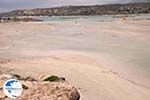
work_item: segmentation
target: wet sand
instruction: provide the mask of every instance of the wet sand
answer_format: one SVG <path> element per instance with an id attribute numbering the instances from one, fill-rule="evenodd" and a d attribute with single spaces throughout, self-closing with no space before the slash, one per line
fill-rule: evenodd
<path id="1" fill-rule="evenodd" d="M 75 24 L 75 21 L 67 22 L 68 23 L 58 21 L 58 23 L 31 23 L 16 23 L 0 24 L 0 56 L 2 61 L 3 61 L 0 65 L 5 68 L 12 69 L 13 72 L 27 76 L 32 76 L 36 78 L 39 78 L 44 75 L 57 75 L 65 77 L 68 81 L 78 88 L 81 94 L 81 100 L 146 100 L 150 100 L 150 79 L 149 81 L 150 76 L 149 59 L 150 45 L 149 41 L 150 35 L 150 20 L 119 20 L 103 22 L 91 21 L 77 21 Z M 4 62 L 4 58 L 10 60 L 5 62 Z"/>

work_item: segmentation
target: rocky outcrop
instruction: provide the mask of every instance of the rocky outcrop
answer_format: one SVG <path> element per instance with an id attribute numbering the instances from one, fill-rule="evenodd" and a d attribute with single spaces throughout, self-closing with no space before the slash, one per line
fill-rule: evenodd
<path id="1" fill-rule="evenodd" d="M 27 17 L 23 16 L 25 17 L 13 16 L 8 16 L 6 17 L 1 17 L 0 19 L 0 23 L 4 23 L 15 22 L 28 22 L 33 21 L 31 22 L 36 21 L 43 21 L 41 20 L 30 17 Z"/>
<path id="2" fill-rule="evenodd" d="M 47 82 L 30 82 L 26 81 L 28 82 L 23 82 L 24 85 L 28 87 L 28 89 L 24 90 L 24 91 L 21 97 L 17 99 L 20 100 L 79 100 L 79 94 L 76 89 L 72 86 L 65 82 L 51 82 L 53 83 Z"/>
<path id="3" fill-rule="evenodd" d="M 18 79 L 20 80 L 23 86 L 23 91 L 22 95 L 18 98 L 16 99 L 19 100 L 79 100 L 80 98 L 79 92 L 78 92 L 76 88 L 71 85 L 67 82 L 63 80 L 61 81 L 56 81 L 52 82 L 46 81 L 41 81 L 34 79 L 30 77 L 31 78 L 27 77 L 29 78 L 22 77 L 16 74 L 9 75 L 7 74 L 2 74 L 4 75 L 0 75 L 0 100 L 11 100 L 5 96 L 2 90 L 3 84 L 6 80 L 14 78 L 12 79 Z"/>
<path id="4" fill-rule="evenodd" d="M 95 15 L 112 14 L 133 14 L 146 13 L 150 13 L 150 3 L 133 3 L 135 4 L 131 3 L 133 4 L 119 4 L 103 5 L 87 6 L 69 6 L 53 8 L 44 8 L 34 9 L 20 10 L 12 11 L 8 13 L 4 13 L 0 14 L 0 16 L 42 16 L 40 15 L 44 16 L 48 16 L 57 15 L 57 16 L 62 15 L 70 15 L 68 16 L 73 15 Z"/>

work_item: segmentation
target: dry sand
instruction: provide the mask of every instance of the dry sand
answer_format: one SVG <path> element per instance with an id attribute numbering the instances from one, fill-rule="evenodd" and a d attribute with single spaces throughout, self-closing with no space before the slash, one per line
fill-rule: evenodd
<path id="1" fill-rule="evenodd" d="M 0 24 L 0 38 L 2 38 L 0 41 L 0 48 L 1 62 L 0 66 L 10 69 L 12 73 L 13 72 L 26 76 L 31 76 L 37 78 L 39 78 L 45 75 L 56 75 L 64 77 L 71 83 L 78 88 L 81 94 L 81 100 L 150 100 L 150 89 L 148 84 L 150 81 L 143 76 L 139 77 L 140 75 L 136 77 L 137 73 L 132 70 L 132 68 L 122 68 L 122 66 L 133 65 L 124 61 L 130 58 L 135 58 L 130 55 L 132 51 L 132 45 L 129 44 L 122 46 L 124 43 L 123 39 L 130 43 L 133 38 L 135 43 L 141 43 L 141 45 L 135 45 L 133 51 L 142 46 L 149 45 L 149 34 L 150 30 L 146 28 L 150 25 L 150 20 L 130 21 L 123 21 L 121 20 L 113 22 L 97 22 L 89 24 L 83 23 L 78 23 L 77 25 L 73 23 L 61 24 L 33 23 L 18 23 Z M 149 52 L 149 48 L 143 50 L 146 50 L 145 52 Z M 123 50 L 124 54 L 118 51 Z M 117 52 L 112 53 L 111 50 Z M 11 60 L 7 60 L 5 63 L 6 58 Z M 114 39 L 117 38 L 118 42 Z M 143 82 L 142 79 L 147 81 Z M 115 49 L 123 47 L 121 49 Z M 105 52 L 106 49 L 109 52 Z M 126 54 L 131 56 L 125 56 Z M 121 56 L 123 58 L 118 58 Z"/>

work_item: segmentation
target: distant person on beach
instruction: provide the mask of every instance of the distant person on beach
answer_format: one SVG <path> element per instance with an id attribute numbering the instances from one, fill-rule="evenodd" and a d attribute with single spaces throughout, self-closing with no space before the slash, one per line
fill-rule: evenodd
<path id="1" fill-rule="evenodd" d="M 77 24 L 77 21 L 75 21 L 75 24 Z"/>

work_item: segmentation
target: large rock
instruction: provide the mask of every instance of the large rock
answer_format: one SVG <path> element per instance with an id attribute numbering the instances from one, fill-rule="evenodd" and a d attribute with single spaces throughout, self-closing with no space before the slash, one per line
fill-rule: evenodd
<path id="1" fill-rule="evenodd" d="M 29 88 L 25 90 L 24 91 L 21 97 L 17 99 L 20 100 L 79 100 L 80 97 L 78 91 L 72 86 L 65 82 L 23 82 L 23 84 L 27 87 Z"/>
<path id="2" fill-rule="evenodd" d="M 19 100 L 78 100 L 80 99 L 80 95 L 76 88 L 71 85 L 67 82 L 66 81 L 50 82 L 37 81 L 21 80 L 21 82 L 23 86 L 23 91 L 22 95 L 18 98 L 16 99 Z M 5 75 L 0 75 L 0 83 L 1 81 L 0 90 L 0 100 L 11 100 L 5 96 L 2 89 L 3 84 L 7 79 L 20 77 L 22 76 L 19 77 L 19 75 L 16 77 L 16 74 L 15 76 L 13 75 L 9 75 L 3 74 Z M 22 79 L 24 79 L 23 77 Z"/>

